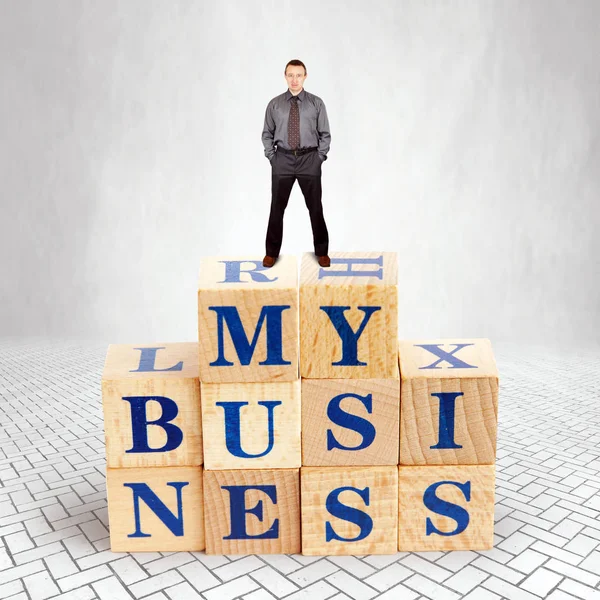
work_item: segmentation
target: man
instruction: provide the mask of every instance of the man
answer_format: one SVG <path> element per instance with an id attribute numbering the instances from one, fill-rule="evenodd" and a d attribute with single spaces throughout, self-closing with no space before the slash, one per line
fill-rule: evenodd
<path id="1" fill-rule="evenodd" d="M 307 75 L 305 65 L 299 60 L 292 60 L 287 64 L 284 72 L 288 90 L 270 101 L 266 110 L 262 139 L 265 155 L 272 165 L 272 193 L 270 214 L 266 238 L 266 255 L 263 261 L 264 267 L 272 267 L 278 258 L 282 242 L 284 214 L 294 182 L 298 180 L 310 217 L 313 235 L 314 250 L 321 267 L 330 267 L 328 252 L 328 234 L 322 207 L 321 165 L 326 160 L 330 145 L 329 123 L 324 103 L 320 98 L 304 90 L 303 85 Z"/>

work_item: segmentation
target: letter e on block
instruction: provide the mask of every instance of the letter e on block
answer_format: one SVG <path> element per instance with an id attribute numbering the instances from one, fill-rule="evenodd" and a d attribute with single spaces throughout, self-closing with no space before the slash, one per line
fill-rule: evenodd
<path id="1" fill-rule="evenodd" d="M 331 253 L 331 266 L 321 269 L 314 255 L 305 254 L 302 261 L 300 280 L 300 350 L 301 374 L 302 378 L 333 379 L 343 378 L 380 379 L 398 377 L 397 360 L 397 258 L 395 253 L 383 252 L 350 253 Z"/>
<path id="2" fill-rule="evenodd" d="M 204 472 L 206 543 L 206 554 L 290 554 L 300 552 L 300 512 L 299 469 L 259 470 L 225 470 Z"/>
<path id="3" fill-rule="evenodd" d="M 228 258 L 206 257 L 201 260 L 198 296 L 199 366 L 201 382 L 209 383 L 232 383 L 243 382 L 288 381 L 298 379 L 298 289 L 297 262 L 295 256 L 280 256 L 274 267 L 268 268 L 262 267 L 262 258 Z"/>
<path id="4" fill-rule="evenodd" d="M 163 466 L 197 466 L 203 463 L 200 394 L 198 366 L 198 343 L 159 343 L 151 345 L 128 345 L 122 344 L 109 346 L 102 378 L 102 396 L 105 430 L 107 464 L 109 468 L 158 467 Z"/>
<path id="5" fill-rule="evenodd" d="M 400 436 L 400 465 L 460 465 L 495 464 L 497 433 L 499 377 L 491 345 L 489 339 L 447 339 L 443 340 L 399 340 L 399 356 L 401 383 Z"/>
<path id="6" fill-rule="evenodd" d="M 493 548 L 495 475 L 495 465 L 467 466 L 399 466 L 399 507 L 398 538 L 400 551 L 486 550 Z"/>
<path id="7" fill-rule="evenodd" d="M 307 555 L 345 555 L 390 554 L 397 552 L 397 513 L 398 491 L 397 466 L 341 468 L 335 467 L 301 467 L 302 554 Z"/>
<path id="8" fill-rule="evenodd" d="M 203 511 L 202 467 L 160 467 L 151 468 L 107 469 L 107 491 L 111 548 L 112 552 L 169 551 L 202 551 L 205 545 Z"/>

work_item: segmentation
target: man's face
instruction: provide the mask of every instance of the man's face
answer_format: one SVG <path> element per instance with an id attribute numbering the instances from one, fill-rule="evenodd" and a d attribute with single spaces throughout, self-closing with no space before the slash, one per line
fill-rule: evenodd
<path id="1" fill-rule="evenodd" d="M 304 82 L 306 78 L 303 67 L 291 65 L 287 67 L 285 76 L 289 89 L 293 92 L 299 92 L 302 88 Z"/>

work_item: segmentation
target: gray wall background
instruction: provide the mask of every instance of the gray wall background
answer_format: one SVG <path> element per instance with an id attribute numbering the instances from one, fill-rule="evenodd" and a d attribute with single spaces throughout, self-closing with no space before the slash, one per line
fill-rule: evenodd
<path id="1" fill-rule="evenodd" d="M 8 336 L 31 335 L 90 338 L 112 342 L 192 341 L 197 338 L 196 285 L 199 258 L 204 255 L 262 255 L 270 200 L 270 167 L 260 141 L 266 102 L 286 89 L 282 70 L 289 59 L 300 58 L 308 67 L 305 89 L 323 98 L 329 114 L 332 138 L 329 160 L 323 165 L 324 206 L 333 250 L 385 250 L 399 253 L 399 325 L 401 337 L 474 337 L 553 344 L 596 340 L 600 329 L 600 2 L 591 1 L 311 1 L 51 1 L 0 0 L 0 162 L 1 198 L 0 275 L 0 333 Z M 313 248 L 308 215 L 297 183 L 286 214 L 283 253 L 300 255 Z"/>

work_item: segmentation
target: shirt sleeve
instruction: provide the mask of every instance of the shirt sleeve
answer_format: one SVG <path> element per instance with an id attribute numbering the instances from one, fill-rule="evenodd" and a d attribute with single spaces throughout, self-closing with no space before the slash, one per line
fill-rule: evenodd
<path id="1" fill-rule="evenodd" d="M 321 160 L 325 161 L 330 147 L 330 143 L 331 139 L 329 121 L 325 105 L 322 100 L 318 109 L 317 124 L 317 132 L 319 140 L 318 145 L 318 154 Z"/>
<path id="2" fill-rule="evenodd" d="M 275 154 L 274 147 L 275 121 L 274 122 L 272 111 L 272 102 L 269 102 L 266 109 L 265 116 L 264 125 L 262 133 L 262 141 L 264 148 L 264 154 L 270 161 Z"/>

